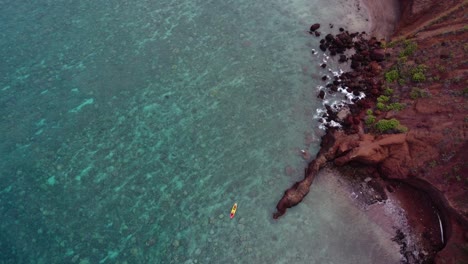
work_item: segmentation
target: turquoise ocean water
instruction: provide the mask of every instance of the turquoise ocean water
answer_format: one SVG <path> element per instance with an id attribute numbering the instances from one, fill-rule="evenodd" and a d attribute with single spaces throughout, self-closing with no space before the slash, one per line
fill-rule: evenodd
<path id="1" fill-rule="evenodd" d="M 322 104 L 316 98 L 317 86 L 322 84 L 321 57 L 310 54 L 320 40 L 305 33 L 311 23 L 322 22 L 322 32 L 336 32 L 341 25 L 353 30 L 367 30 L 366 13 L 356 9 L 356 2 L 340 0 L 238 1 L 183 0 L 135 1 L 48 0 L 26 1 L 2 0 L 0 4 L 0 53 L 2 60 L 0 86 L 0 263 L 356 263 L 392 263 L 396 257 L 386 250 L 381 231 L 343 196 L 337 195 L 333 186 L 318 181 L 304 203 L 292 209 L 278 221 L 271 220 L 275 205 L 285 189 L 302 177 L 306 163 L 299 154 L 299 149 L 308 149 L 313 155 L 317 151 L 319 134 L 313 115 Z M 229 220 L 229 212 L 234 201 L 240 205 L 236 217 Z M 328 28 L 328 23 L 335 23 L 334 29 Z"/>

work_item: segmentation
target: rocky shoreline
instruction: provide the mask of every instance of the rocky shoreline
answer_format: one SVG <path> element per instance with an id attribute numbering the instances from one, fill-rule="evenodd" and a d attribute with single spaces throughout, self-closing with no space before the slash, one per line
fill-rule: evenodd
<path id="1" fill-rule="evenodd" d="M 468 165 L 466 159 L 468 155 L 467 129 L 468 111 L 466 83 L 467 71 L 466 57 L 468 33 L 464 13 L 466 1 L 450 1 L 442 3 L 420 0 L 400 1 L 401 12 L 392 43 L 370 38 L 364 33 L 350 33 L 341 28 L 337 36 L 329 34 L 321 40 L 320 49 L 332 56 L 339 56 L 339 61 L 349 63 L 353 71 L 344 73 L 331 80 L 324 79 L 327 89 L 320 92 L 318 96 L 322 98 L 328 93 L 334 93 L 343 88 L 356 97 L 365 94 L 364 100 L 353 99 L 354 104 L 343 107 L 327 106 L 327 113 L 322 116 L 327 129 L 322 139 L 321 147 L 315 159 L 311 161 L 305 171 L 304 178 L 285 191 L 273 216 L 276 219 L 284 214 L 287 209 L 300 203 L 307 194 L 317 173 L 326 166 L 338 167 L 343 175 L 356 178 L 366 176 L 362 180 L 372 193 L 366 202 L 370 205 L 392 197 L 400 202 L 400 206 L 406 213 L 408 230 L 395 229 L 395 240 L 400 245 L 403 263 L 466 263 L 468 259 Z M 364 1 L 369 11 L 377 11 L 382 1 L 371 3 Z M 310 30 L 311 34 L 317 36 L 318 24 L 313 24 Z M 384 24 L 392 20 L 383 17 Z M 351 56 L 348 50 L 355 51 Z"/>

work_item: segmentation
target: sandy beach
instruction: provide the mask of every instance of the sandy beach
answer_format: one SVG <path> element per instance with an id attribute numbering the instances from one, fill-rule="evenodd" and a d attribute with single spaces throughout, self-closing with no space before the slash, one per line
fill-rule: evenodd
<path id="1" fill-rule="evenodd" d="M 362 3 L 365 9 L 366 8 L 369 15 L 371 26 L 371 30 L 370 34 L 380 39 L 385 38 L 383 39 L 388 40 L 393 33 L 400 16 L 400 6 L 398 0 L 362 0 Z"/>

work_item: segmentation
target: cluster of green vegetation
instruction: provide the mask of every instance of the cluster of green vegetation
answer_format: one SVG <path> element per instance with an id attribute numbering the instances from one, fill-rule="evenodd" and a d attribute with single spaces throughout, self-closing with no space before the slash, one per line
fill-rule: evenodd
<path id="1" fill-rule="evenodd" d="M 392 88 L 396 85 L 404 85 L 410 82 L 419 83 L 426 81 L 430 76 L 426 76 L 427 67 L 423 64 L 415 64 L 413 60 L 408 59 L 415 53 L 418 48 L 417 43 L 411 40 L 405 40 L 385 43 L 385 47 L 391 47 L 398 46 L 402 48 L 396 63 L 389 71 L 385 72 L 384 77 L 387 84 L 384 88 L 383 93 L 377 99 L 375 109 L 369 109 L 365 118 L 365 124 L 370 128 L 378 133 L 399 133 L 407 132 L 408 129 L 404 126 L 395 118 L 378 120 L 376 116 L 379 112 L 390 111 L 399 111 L 405 108 L 405 104 L 401 103 L 397 101 L 398 98 L 394 96 L 394 91 Z M 413 91 L 411 96 L 416 98 L 427 97 L 428 93 L 419 89 Z"/>
<path id="2" fill-rule="evenodd" d="M 392 110 L 399 111 L 405 108 L 405 105 L 401 103 L 397 102 L 389 103 L 390 101 L 390 97 L 385 95 L 382 95 L 378 97 L 377 100 L 376 108 L 381 111 L 390 111 Z"/>
<path id="3" fill-rule="evenodd" d="M 410 98 L 414 100 L 420 98 L 424 98 L 429 96 L 429 93 L 426 91 L 416 87 L 413 87 L 410 93 Z"/>
<path id="4" fill-rule="evenodd" d="M 410 69 L 410 71 L 411 77 L 414 82 L 422 82 L 426 80 L 425 71 L 426 73 L 427 66 L 423 64 L 419 65 L 418 65 L 415 67 Z"/>
<path id="5" fill-rule="evenodd" d="M 393 103 L 391 103 L 386 106 L 386 111 L 395 110 L 393 111 L 398 111 L 403 110 L 406 106 L 407 105 L 397 102 Z"/>
<path id="6" fill-rule="evenodd" d="M 385 95 L 382 95 L 377 98 L 377 102 L 382 103 L 386 103 L 390 101 L 390 97 Z"/>
<path id="7" fill-rule="evenodd" d="M 414 74 L 413 75 L 412 77 L 413 81 L 417 82 L 421 82 L 426 80 L 425 75 L 422 73 L 419 72 Z"/>
<path id="8" fill-rule="evenodd" d="M 408 81 L 412 81 L 418 83 L 426 81 L 426 77 L 427 65 L 423 64 L 416 65 L 407 63 L 402 61 L 397 61 L 396 68 L 389 71 L 385 74 L 385 80 L 390 83 L 391 83 L 397 80 L 399 85 L 405 85 Z"/>
<path id="9" fill-rule="evenodd" d="M 367 113 L 367 115 L 365 119 L 365 124 L 369 126 L 375 123 L 376 119 L 377 118 L 373 115 L 373 111 L 370 109 L 368 109 L 366 113 Z"/>
<path id="10" fill-rule="evenodd" d="M 389 96 L 393 95 L 394 91 L 393 89 L 386 87 L 383 93 L 385 94 L 383 95 Z"/>
<path id="11" fill-rule="evenodd" d="M 427 66 L 423 64 L 412 67 L 405 64 L 406 63 L 399 62 L 397 68 L 389 71 L 385 73 L 385 78 L 386 82 L 391 83 L 397 81 L 401 85 L 405 85 L 408 78 L 414 82 L 422 82 L 426 80 L 426 72 Z"/>
<path id="12" fill-rule="evenodd" d="M 386 103 L 391 99 L 388 96 L 382 95 L 377 98 L 377 102 L 376 106 L 378 110 L 382 111 L 386 111 Z"/>
<path id="13" fill-rule="evenodd" d="M 385 73 L 385 78 L 386 82 L 390 83 L 394 83 L 395 81 L 400 85 L 404 85 L 411 81 L 413 82 L 420 83 L 425 81 L 429 78 L 426 76 L 427 66 L 423 64 L 417 65 L 415 66 L 413 62 L 408 63 L 408 57 L 414 54 L 418 47 L 417 43 L 411 40 L 405 40 L 397 44 L 403 48 L 399 55 L 396 65 L 392 69 Z M 434 80 L 434 78 L 430 76 L 429 80 Z"/>
<path id="14" fill-rule="evenodd" d="M 385 72 L 385 77 L 386 81 L 392 83 L 390 82 L 394 82 L 394 81 L 399 79 L 399 74 L 398 70 L 394 69 L 392 70 L 391 70 L 386 73 Z"/>
<path id="15" fill-rule="evenodd" d="M 366 125 L 370 126 L 371 125 L 375 123 L 376 119 L 376 117 L 372 115 L 368 116 L 367 116 L 365 120 Z"/>
<path id="16" fill-rule="evenodd" d="M 418 47 L 416 42 L 409 40 L 405 40 L 403 43 L 404 49 L 401 51 L 399 56 L 400 58 L 405 57 L 411 56 L 417 49 L 417 47 Z"/>
<path id="17" fill-rule="evenodd" d="M 389 120 L 385 119 L 380 120 L 376 123 L 375 123 L 374 127 L 381 133 L 398 132 L 402 133 L 407 132 L 408 129 L 404 126 L 402 126 L 398 120 L 394 118 L 393 118 Z"/>
<path id="18" fill-rule="evenodd" d="M 382 133 L 391 133 L 395 132 L 404 133 L 408 131 L 408 130 L 405 126 L 401 125 L 399 121 L 397 119 L 393 118 L 389 120 L 385 119 L 380 120 L 376 123 L 376 117 L 371 109 L 368 109 L 366 112 L 367 115 L 365 119 L 365 124 L 370 127 L 373 127 L 377 132 Z"/>

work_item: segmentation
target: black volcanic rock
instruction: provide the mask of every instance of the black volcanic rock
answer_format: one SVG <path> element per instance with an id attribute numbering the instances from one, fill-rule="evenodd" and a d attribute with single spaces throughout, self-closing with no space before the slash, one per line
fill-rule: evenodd
<path id="1" fill-rule="evenodd" d="M 353 61 L 361 62 L 365 59 L 364 58 L 361 54 L 357 53 L 355 54 L 353 54 L 351 58 Z"/>
<path id="2" fill-rule="evenodd" d="M 324 99 L 325 93 L 325 91 L 323 90 L 321 90 L 318 95 L 317 97 L 321 99 Z"/>
<path id="3" fill-rule="evenodd" d="M 357 61 L 353 61 L 355 60 L 351 61 L 351 69 L 355 70 L 359 68 L 360 66 L 361 68 L 361 63 Z"/>
<path id="4" fill-rule="evenodd" d="M 385 51 L 382 49 L 375 49 L 371 51 L 370 56 L 371 59 L 376 61 L 379 62 L 383 61 L 385 58 Z"/>
<path id="5" fill-rule="evenodd" d="M 342 63 L 347 61 L 347 57 L 344 55 L 340 55 L 339 62 Z"/>
<path id="6" fill-rule="evenodd" d="M 326 50 L 326 46 L 323 44 L 322 43 L 319 47 L 321 50 L 325 52 Z"/>
<path id="7" fill-rule="evenodd" d="M 320 28 L 320 24 L 318 23 L 314 24 L 310 27 L 310 32 L 313 32 Z"/>
<path id="8" fill-rule="evenodd" d="M 441 58 L 439 59 L 445 59 L 443 60 L 448 59 L 450 58 L 450 53 L 446 51 L 442 51 L 439 57 Z"/>

